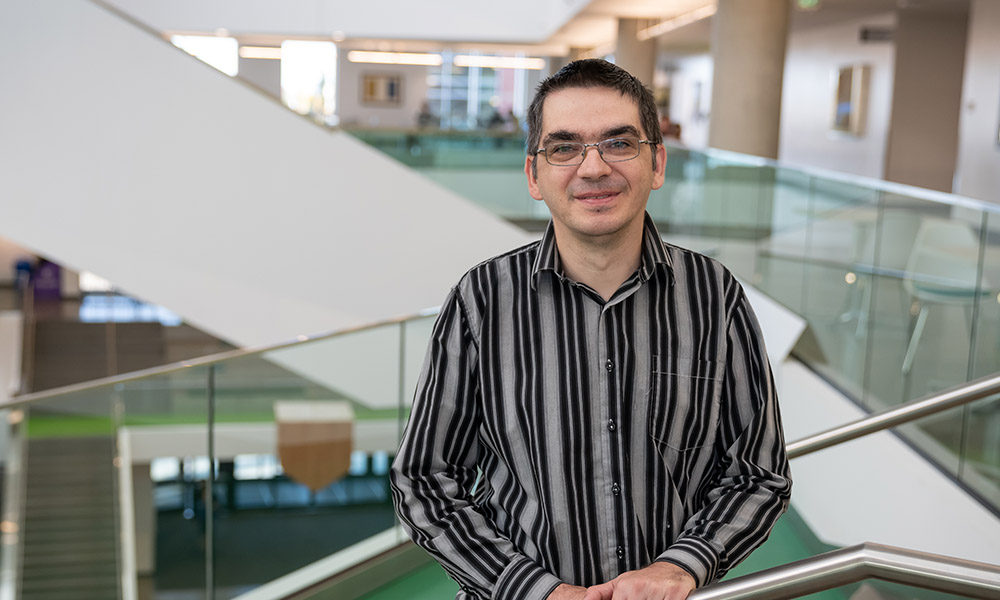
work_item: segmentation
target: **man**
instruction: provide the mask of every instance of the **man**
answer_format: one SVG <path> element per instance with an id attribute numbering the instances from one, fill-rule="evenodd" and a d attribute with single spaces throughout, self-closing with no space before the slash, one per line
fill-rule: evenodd
<path id="1" fill-rule="evenodd" d="M 394 500 L 402 523 L 416 543 L 432 554 L 461 586 L 457 598 L 632 600 L 683 600 L 693 588 L 717 579 L 763 541 L 788 502 L 790 482 L 772 379 L 759 329 L 741 287 L 723 267 L 704 256 L 663 243 L 645 209 L 650 191 L 663 185 L 665 160 L 652 93 L 627 72 L 602 60 L 575 61 L 541 83 L 529 110 L 528 156 L 524 165 L 531 196 L 546 203 L 553 218 L 541 241 L 481 263 L 466 274 L 448 296 L 435 326 L 409 422 L 391 472 Z"/>

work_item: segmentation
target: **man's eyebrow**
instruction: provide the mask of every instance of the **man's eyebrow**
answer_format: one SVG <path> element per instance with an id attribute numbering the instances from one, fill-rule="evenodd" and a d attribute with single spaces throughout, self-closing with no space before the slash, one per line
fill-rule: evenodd
<path id="1" fill-rule="evenodd" d="M 638 130 L 633 125 L 624 125 L 605 130 L 601 135 L 603 139 L 616 137 L 627 134 L 633 135 L 637 137 L 641 137 Z"/>
<path id="2" fill-rule="evenodd" d="M 606 129 L 600 133 L 599 139 L 607 139 L 625 135 L 633 135 L 637 137 L 641 137 L 637 128 L 631 125 L 621 125 Z M 567 130 L 559 130 L 548 133 L 542 141 L 542 146 L 553 141 L 581 141 L 582 137 L 579 133 Z"/>
<path id="3" fill-rule="evenodd" d="M 542 142 L 543 145 L 551 141 L 580 141 L 582 137 L 578 134 L 567 130 L 556 130 L 558 131 L 551 132 L 547 135 Z"/>

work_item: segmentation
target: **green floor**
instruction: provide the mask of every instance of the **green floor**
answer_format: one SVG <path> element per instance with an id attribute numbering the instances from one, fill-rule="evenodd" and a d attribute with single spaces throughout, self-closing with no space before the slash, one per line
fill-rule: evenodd
<path id="1" fill-rule="evenodd" d="M 815 538 L 795 512 L 791 509 L 776 525 L 768 541 L 728 575 L 727 579 L 751 573 L 808 557 L 829 549 L 825 547 Z M 394 600 L 398 599 L 421 600 L 453 599 L 459 588 L 436 563 L 432 563 L 386 585 L 363 598 L 363 600 Z M 853 590 L 833 590 L 802 597 L 814 600 L 845 600 Z"/>

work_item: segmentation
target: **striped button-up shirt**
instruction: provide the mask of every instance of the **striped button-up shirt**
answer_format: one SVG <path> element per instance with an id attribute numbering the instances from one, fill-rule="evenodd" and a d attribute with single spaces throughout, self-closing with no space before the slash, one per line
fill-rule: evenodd
<path id="1" fill-rule="evenodd" d="M 608 299 L 563 274 L 551 224 L 541 240 L 482 263 L 469 271 L 447 297 L 435 326 L 407 427 L 391 472 L 394 499 L 401 522 L 415 542 L 432 554 L 461 586 L 457 598 L 543 599 L 561 582 L 589 587 L 661 559 L 683 567 L 702 585 L 720 577 L 766 539 L 771 527 L 787 506 L 791 484 L 772 377 L 759 328 L 741 286 L 725 268 L 710 258 L 663 242 L 647 214 L 639 269 Z"/>

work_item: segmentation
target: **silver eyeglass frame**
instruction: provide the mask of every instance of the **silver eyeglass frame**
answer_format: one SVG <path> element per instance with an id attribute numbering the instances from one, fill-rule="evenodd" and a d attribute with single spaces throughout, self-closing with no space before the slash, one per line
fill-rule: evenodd
<path id="1" fill-rule="evenodd" d="M 641 144 L 647 144 L 651 146 L 656 146 L 658 142 L 644 139 L 637 140 L 638 146 L 635 156 L 621 159 L 610 159 L 606 157 L 600 145 L 610 142 L 629 138 L 613 137 L 594 143 L 583 143 L 567 141 L 564 143 L 573 144 L 580 144 L 582 147 L 579 157 L 579 162 L 563 163 L 553 163 L 550 159 L 544 147 L 534 150 L 534 156 L 541 154 L 545 156 L 546 162 L 552 166 L 561 167 L 573 167 L 580 166 L 585 160 L 587 150 L 591 147 L 596 148 L 602 160 L 608 163 L 619 162 L 625 162 L 637 158 L 641 153 Z"/>

